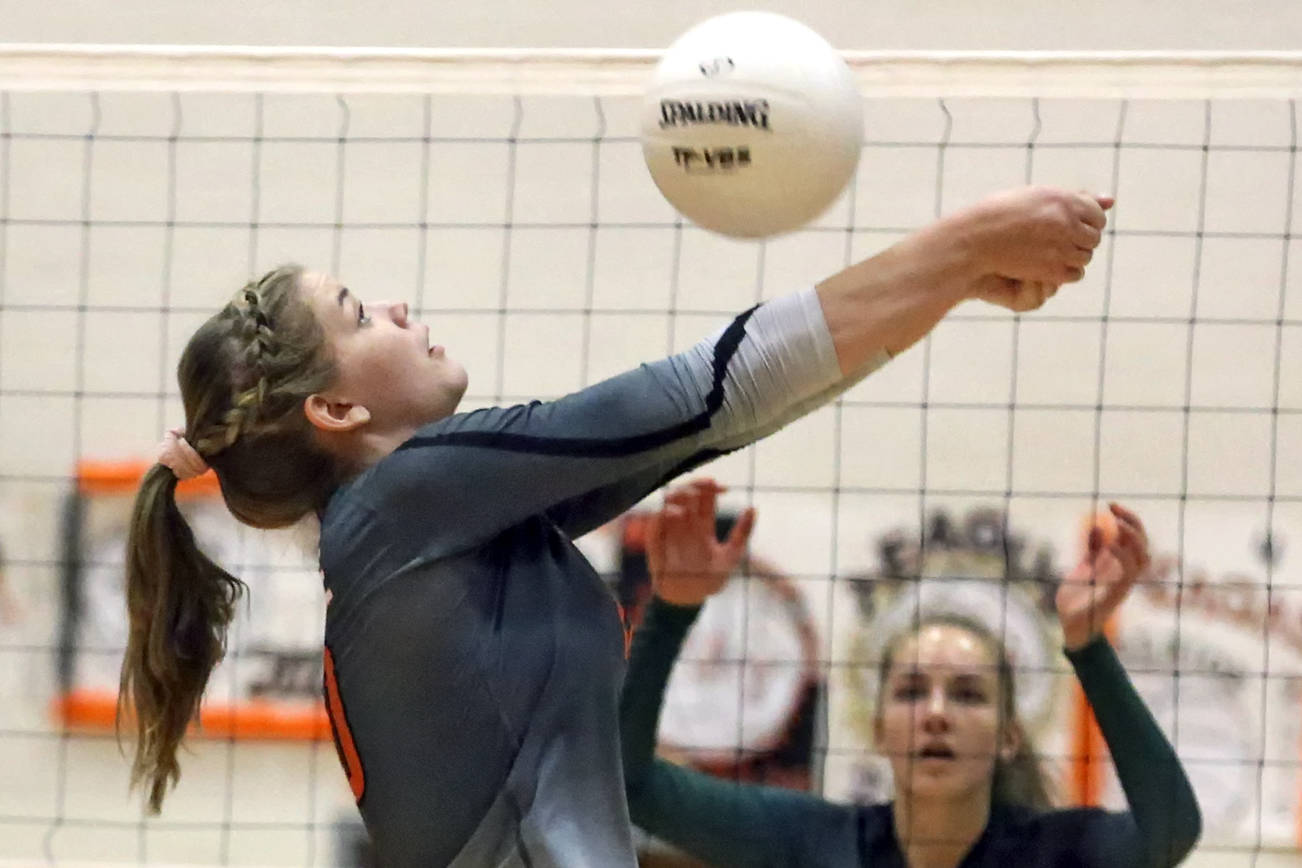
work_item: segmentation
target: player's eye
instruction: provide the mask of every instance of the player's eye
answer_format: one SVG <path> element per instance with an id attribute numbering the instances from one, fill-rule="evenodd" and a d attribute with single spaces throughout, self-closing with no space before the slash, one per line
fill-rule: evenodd
<path id="1" fill-rule="evenodd" d="M 979 688 L 971 687 L 961 687 L 954 691 L 953 698 L 957 701 L 963 704 L 974 705 L 979 705 L 983 704 L 988 700 L 985 691 Z"/>
<path id="2" fill-rule="evenodd" d="M 924 685 L 918 682 L 906 682 L 898 684 L 893 692 L 893 696 L 896 701 L 905 702 L 916 702 L 926 698 L 927 691 Z"/>

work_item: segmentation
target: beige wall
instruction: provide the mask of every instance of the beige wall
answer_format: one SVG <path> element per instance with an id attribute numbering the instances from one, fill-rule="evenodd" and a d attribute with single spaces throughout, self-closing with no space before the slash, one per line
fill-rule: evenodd
<path id="1" fill-rule="evenodd" d="M 599 120 L 591 99 L 526 97 L 513 159 L 505 143 L 515 110 L 509 97 L 435 97 L 427 109 L 441 140 L 422 144 L 420 96 L 267 96 L 257 151 L 252 95 L 11 95 L 0 324 L 0 527 L 23 620 L 0 628 L 0 775 L 35 759 L 23 788 L 0 786 L 0 854 L 38 860 L 47 844 L 60 860 L 160 858 L 199 862 L 303 864 L 310 843 L 324 862 L 331 830 L 309 826 L 353 813 L 330 747 L 200 744 L 162 821 L 137 828 L 138 806 L 125 798 L 126 767 L 111 738 L 60 740 L 49 727 L 59 568 L 57 499 L 77 458 L 142 458 L 180 413 L 171 372 L 184 337 L 247 275 L 288 259 L 332 265 L 364 296 L 413 298 L 438 337 L 470 368 L 474 404 L 559 395 L 691 342 L 725 322 L 725 313 L 813 281 L 947 211 L 1023 179 L 1104 190 L 1117 178 L 1116 234 L 1084 283 L 1064 289 L 1045 311 L 1016 322 L 1004 312 L 970 307 L 850 393 L 840 410 L 825 409 L 755 447 L 711 464 L 711 472 L 762 511 L 755 548 L 793 576 L 809 601 L 832 676 L 830 795 L 846 795 L 865 747 L 851 723 L 854 686 L 841 678 L 863 626 L 844 580 L 876 567 L 876 540 L 896 528 L 913 535 L 920 512 L 1006 506 L 1016 530 L 1066 564 L 1092 494 L 1122 495 L 1147 518 L 1157 550 L 1213 577 L 1265 578 L 1253 545 L 1269 522 L 1289 541 L 1302 539 L 1302 384 L 1286 375 L 1275 392 L 1276 351 L 1290 372 L 1302 354 L 1302 268 L 1283 273 L 1286 221 L 1302 226 L 1302 186 L 1288 200 L 1290 117 L 1282 102 L 1131 103 L 1119 152 L 1112 145 L 1122 106 L 1114 100 L 1041 102 L 992 100 L 872 100 L 865 104 L 869 142 L 852 188 L 812 227 L 764 245 L 731 242 L 687 226 L 679 236 L 641 161 L 634 99 L 602 100 L 606 141 L 592 147 Z M 1255 839 L 1255 757 L 1267 758 L 1266 789 L 1291 799 L 1296 719 L 1283 678 L 1257 678 L 1264 652 L 1260 626 L 1204 621 L 1191 601 L 1185 611 L 1180 701 L 1170 696 L 1172 660 L 1157 660 L 1148 679 L 1163 724 L 1180 723 L 1181 746 L 1209 799 L 1231 793 L 1249 808 L 1208 838 L 1247 848 L 1214 864 L 1243 864 Z M 311 568 L 255 584 L 246 637 L 288 636 L 311 653 L 320 641 L 320 587 Z M 112 690 L 121 607 L 110 569 L 96 597 L 99 682 Z M 1270 649 L 1273 675 L 1302 675 L 1302 653 L 1280 638 Z M 1220 679 L 1196 675 L 1212 660 L 1247 673 L 1227 700 Z M 1270 841 L 1289 841 L 1293 817 L 1272 807 L 1260 832 Z M 1273 575 L 1296 589 L 1302 548 L 1294 542 Z M 1170 612 L 1144 616 L 1141 634 L 1170 629 Z M 235 660 L 216 687 L 235 683 L 252 664 Z M 168 133 L 178 133 L 175 176 L 168 174 Z M 222 561 L 255 558 L 236 540 Z M 1266 410 L 1277 400 L 1283 411 L 1276 431 Z M 1288 327 L 1273 325 L 1283 292 Z M 1295 589 L 1275 601 L 1299 611 Z M 1204 181 L 1201 143 L 1212 143 Z M 249 220 L 262 223 L 252 252 Z M 83 138 L 97 115 L 99 138 Z M 1094 405 L 1106 407 L 1096 435 Z M 346 118 L 349 143 L 335 140 Z"/>
<path id="2" fill-rule="evenodd" d="M 1294 49 L 1302 45 L 1302 5 L 1294 0 L 1097 0 L 1090 2 L 1047 0 L 899 0 L 893 3 L 841 0 L 797 4 L 767 0 L 467 0 L 398 3 L 355 0 L 111 0 L 85 0 L 44 3 L 8 0 L 0 3 L 0 41 L 443 46 L 660 47 L 698 20 L 723 11 L 754 8 L 796 14 L 843 49 Z"/>
<path id="3" fill-rule="evenodd" d="M 252 149 L 248 141 L 182 143 L 177 166 L 177 221 L 165 277 L 166 134 L 247 136 L 252 129 L 251 98 L 186 97 L 175 106 L 164 97 L 104 97 L 91 177 L 84 177 L 87 96 L 15 97 L 10 106 L 9 195 L 0 321 L 0 526 L 22 619 L 0 626 L 0 860 L 79 859 L 304 864 L 310 846 L 325 865 L 331 845 L 330 821 L 353 811 L 330 746 L 201 744 L 162 822 L 137 826 L 138 806 L 125 798 L 125 765 L 109 738 L 60 739 L 49 723 L 58 586 L 57 503 L 75 458 L 146 456 L 164 424 L 180 419 L 170 372 L 184 336 L 246 273 L 286 258 L 338 266 L 356 284 L 408 296 L 424 277 L 426 313 L 470 365 L 476 402 L 562 393 L 714 329 L 722 312 L 820 277 L 853 255 L 866 255 L 933 214 L 941 115 L 935 101 L 870 103 L 865 164 L 854 189 L 812 230 L 757 248 L 684 229 L 676 299 L 670 299 L 673 216 L 644 173 L 629 101 L 606 101 L 609 143 L 521 144 L 515 168 L 515 228 L 509 263 L 500 256 L 507 155 L 501 143 L 435 144 L 427 215 L 416 215 L 421 105 L 414 99 L 353 98 L 350 134 L 374 140 L 349 146 L 345 172 L 336 173 L 339 106 L 332 98 L 268 98 L 265 136 L 320 138 L 262 146 L 259 220 L 296 226 L 263 228 L 249 260 Z M 851 394 L 850 401 L 712 469 L 763 511 L 756 546 L 802 578 L 834 663 L 843 661 L 855 627 L 844 586 L 825 579 L 871 569 L 876 536 L 913 521 L 921 507 L 961 510 L 1001 499 L 916 494 L 916 488 L 1021 492 L 1009 505 L 1018 528 L 1066 553 L 1093 488 L 1154 493 L 1142 507 L 1159 548 L 1217 576 L 1239 571 L 1262 578 L 1251 544 L 1266 523 L 1265 491 L 1278 490 L 1272 517 L 1294 542 L 1275 574 L 1296 601 L 1302 552 L 1302 388 L 1285 376 L 1277 443 L 1256 408 L 1271 403 L 1277 339 L 1287 362 L 1302 358 L 1302 248 L 1295 241 L 1286 295 L 1289 327 L 1277 335 L 1281 244 L 1232 236 L 1235 231 L 1279 235 L 1287 212 L 1302 226 L 1302 191 L 1286 203 L 1288 120 L 1282 103 L 1215 106 L 1211 143 L 1273 150 L 1214 150 L 1205 198 L 1207 229 L 1227 233 L 1196 250 L 1189 233 L 1199 206 L 1203 105 L 1131 105 L 1127 142 L 1169 147 L 1122 149 L 1110 312 L 1131 321 L 1112 325 L 1102 381 L 1098 317 L 1105 305 L 1103 269 L 1053 301 L 1057 320 L 973 314 L 940 329 L 929 353 L 913 350 Z M 657 47 L 706 15 L 736 7 L 720 2 L 415 4 L 405 9 L 334 0 L 226 3 L 129 0 L 73 4 L 0 1 L 0 41 L 504 46 Z M 1285 49 L 1302 45 L 1299 0 L 1071 3 L 924 1 L 887 10 L 858 1 L 802 7 L 799 16 L 844 48 Z M 940 179 L 945 210 L 1023 178 L 1102 189 L 1111 182 L 1116 102 L 1042 104 L 1035 165 L 1028 167 L 1029 101 L 949 103 L 955 127 Z M 503 137 L 511 126 L 509 102 L 436 101 L 432 119 L 442 135 Z M 524 139 L 595 131 L 590 100 L 524 102 Z M 1254 680 L 1237 700 L 1249 756 L 1288 761 L 1260 720 L 1293 721 L 1290 710 L 1256 699 Z M 256 589 L 256 612 L 301 612 L 293 626 L 311 646 L 319 634 L 318 586 L 307 582 L 307 600 L 277 609 Z M 1193 417 L 1186 461 L 1180 456 L 1185 388 L 1196 403 L 1225 410 Z M 1178 492 L 1243 494 L 1225 507 L 1175 501 Z M 1197 313 L 1220 322 L 1187 327 L 1195 265 L 1202 266 Z M 377 225 L 332 232 L 338 179 L 344 179 L 343 221 Z M 1015 376 L 1021 408 L 1015 430 L 1001 406 Z M 423 236 L 412 227 L 418 217 L 468 225 Z M 1199 864 L 1249 865 L 1251 852 L 1203 855 Z M 586 368 L 571 353 L 577 329 L 593 334 Z M 1277 643 L 1271 665 L 1298 675 L 1302 666 Z M 509 290 L 505 346 L 499 346 L 499 286 Z M 918 405 L 924 390 L 934 404 L 924 439 Z M 1095 401 L 1110 405 L 1098 443 L 1093 428 Z M 222 831 L 222 821 L 284 826 Z M 1186 679 L 1182 714 L 1198 714 L 1194 702 Z M 558 317 L 511 311 L 514 307 L 562 310 Z M 672 315 L 639 316 L 649 299 Z M 21 786 L 10 786 L 12 770 L 30 762 Z M 604 228 L 590 235 L 585 227 L 593 207 Z M 1239 660 L 1261 652 L 1247 634 Z"/>

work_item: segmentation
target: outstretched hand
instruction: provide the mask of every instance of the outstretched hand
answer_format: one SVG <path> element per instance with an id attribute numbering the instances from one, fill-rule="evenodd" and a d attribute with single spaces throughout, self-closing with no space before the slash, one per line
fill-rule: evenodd
<path id="1" fill-rule="evenodd" d="M 1108 507 L 1115 520 L 1115 529 L 1095 524 L 1089 531 L 1086 550 L 1080 562 L 1062 581 L 1057 591 L 1055 602 L 1067 650 L 1079 650 L 1102 632 L 1109 618 L 1125 598 L 1136 581 L 1148 568 L 1150 561 L 1147 536 L 1142 523 L 1137 515 L 1114 503 Z"/>
<path id="2" fill-rule="evenodd" d="M 1056 293 L 1061 284 L 1080 281 L 1106 226 L 1106 212 L 1115 203 L 1111 197 L 1043 187 L 1030 187 L 989 197 L 965 212 L 973 227 L 971 237 L 980 260 L 979 275 L 970 287 L 969 295 L 1020 313 L 1037 308 Z"/>
<path id="3" fill-rule="evenodd" d="M 651 518 L 648 528 L 646 549 L 653 590 L 658 597 L 672 604 L 686 606 L 699 605 L 723 587 L 744 556 L 755 520 L 753 507 L 742 513 L 725 541 L 718 541 L 715 530 L 717 495 L 726 490 L 711 479 L 698 479 L 686 485 L 669 490 L 665 495 L 663 508 Z"/>

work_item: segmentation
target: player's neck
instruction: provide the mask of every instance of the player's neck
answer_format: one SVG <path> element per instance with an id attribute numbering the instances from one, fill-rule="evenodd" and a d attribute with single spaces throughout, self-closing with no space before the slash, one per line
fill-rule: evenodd
<path id="1" fill-rule="evenodd" d="M 378 463 L 392 453 L 416 433 L 418 425 L 387 428 L 382 430 L 369 426 L 337 435 L 318 435 L 323 445 L 338 461 L 343 470 L 343 478 L 350 478 L 363 472 Z"/>
<path id="2" fill-rule="evenodd" d="M 908 868 L 954 868 L 982 835 L 989 820 L 990 810 L 990 793 L 966 794 L 957 798 L 916 798 L 903 794 L 893 803 L 893 815 L 896 838 Z"/>

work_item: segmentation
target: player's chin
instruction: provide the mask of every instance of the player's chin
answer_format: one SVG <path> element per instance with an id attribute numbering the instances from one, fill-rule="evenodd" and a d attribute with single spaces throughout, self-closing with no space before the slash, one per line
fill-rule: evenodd
<path id="1" fill-rule="evenodd" d="M 462 397 L 468 388 L 469 380 L 467 369 L 461 363 L 454 360 L 449 360 L 449 364 L 452 369 L 448 372 L 452 387 L 456 392 L 458 400 Z"/>
<path id="2" fill-rule="evenodd" d="M 949 765 L 942 766 L 938 764 L 928 768 L 916 767 L 911 771 L 910 790 L 914 797 L 950 798 L 959 796 L 972 789 L 972 783 L 956 761 L 950 761 Z"/>
<path id="3" fill-rule="evenodd" d="M 464 366 L 452 360 L 448 360 L 449 370 L 444 371 L 441 386 L 453 408 L 459 405 L 468 388 L 469 382 L 468 374 Z"/>
<path id="4" fill-rule="evenodd" d="M 455 413 L 468 387 L 468 379 L 464 367 L 452 360 L 440 359 L 439 364 L 431 366 L 413 377 L 411 382 L 420 384 L 417 388 L 420 402 L 423 408 L 422 413 L 427 421 L 443 418 Z"/>

